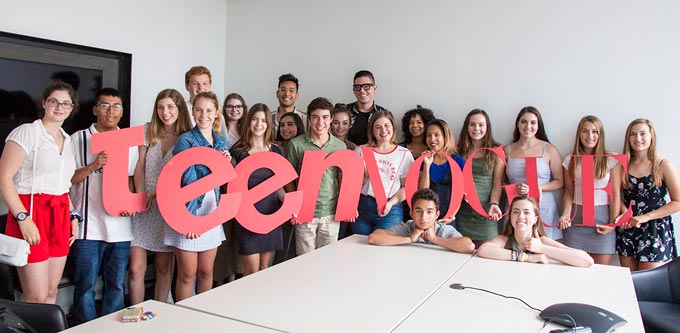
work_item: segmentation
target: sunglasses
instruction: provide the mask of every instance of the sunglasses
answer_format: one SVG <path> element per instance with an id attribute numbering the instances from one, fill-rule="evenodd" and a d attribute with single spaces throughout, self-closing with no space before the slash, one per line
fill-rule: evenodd
<path id="1" fill-rule="evenodd" d="M 370 83 L 366 83 L 364 84 L 354 84 L 352 87 L 354 91 L 361 91 L 361 89 L 362 89 L 366 91 L 370 90 L 376 84 Z"/>

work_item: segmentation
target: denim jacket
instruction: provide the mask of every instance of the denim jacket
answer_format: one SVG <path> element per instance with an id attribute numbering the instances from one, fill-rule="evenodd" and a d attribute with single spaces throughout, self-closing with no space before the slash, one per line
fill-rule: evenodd
<path id="1" fill-rule="evenodd" d="M 195 147 L 205 147 L 212 148 L 219 151 L 228 150 L 228 146 L 224 137 L 219 135 L 213 130 L 212 133 L 214 144 L 211 146 L 196 126 L 193 129 L 179 136 L 174 146 L 173 153 L 175 155 L 187 149 Z M 201 162 L 196 160 L 196 164 L 190 167 L 182 174 L 181 185 L 185 186 L 192 183 L 201 178 L 211 173 L 205 165 L 197 164 Z M 187 203 L 186 206 L 191 213 L 195 215 L 197 211 L 202 205 L 205 194 L 203 194 Z M 219 187 L 214 189 L 216 199 L 219 204 L 220 192 Z"/>

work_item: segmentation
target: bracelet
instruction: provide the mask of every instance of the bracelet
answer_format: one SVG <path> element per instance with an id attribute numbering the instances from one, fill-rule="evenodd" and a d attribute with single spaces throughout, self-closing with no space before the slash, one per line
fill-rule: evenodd
<path id="1" fill-rule="evenodd" d="M 512 261 L 516 261 L 516 251 L 514 250 L 510 250 L 511 252 L 511 258 L 510 260 Z"/>
<path id="2" fill-rule="evenodd" d="M 494 205 L 499 206 L 499 202 L 495 201 L 490 201 L 489 204 L 489 206 Z"/>
<path id="3" fill-rule="evenodd" d="M 528 256 L 526 252 L 522 251 L 524 252 L 521 252 L 520 258 L 520 262 L 526 262 L 527 260 L 527 256 Z"/>
<path id="4" fill-rule="evenodd" d="M 79 222 L 77 223 L 81 223 L 83 222 L 83 218 L 75 209 L 70 211 L 70 219 L 71 221 L 75 219 Z"/>

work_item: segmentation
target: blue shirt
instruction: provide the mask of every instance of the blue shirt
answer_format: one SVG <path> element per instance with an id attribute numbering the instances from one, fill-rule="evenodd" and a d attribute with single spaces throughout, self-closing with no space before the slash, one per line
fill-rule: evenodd
<path id="1" fill-rule="evenodd" d="M 205 147 L 212 148 L 218 151 L 228 150 L 226 139 L 222 136 L 218 135 L 214 130 L 212 131 L 213 143 L 211 146 L 196 125 L 193 129 L 179 136 L 175 144 L 173 151 L 173 156 L 185 150 L 195 147 Z M 200 161 L 196 161 L 197 164 L 192 165 L 182 174 L 181 185 L 185 186 L 194 182 L 206 176 L 211 173 L 210 169 L 204 165 L 200 164 Z M 205 194 L 203 194 L 187 203 L 186 206 L 191 213 L 195 215 L 197 211 L 202 205 Z M 214 190 L 217 203 L 219 203 L 220 193 L 220 188 L 216 187 Z"/>
<path id="2" fill-rule="evenodd" d="M 447 174 L 450 174 L 448 160 L 443 164 L 439 165 L 432 163 L 430 167 L 430 178 L 437 182 L 441 182 Z M 462 171 L 464 167 L 465 161 L 460 155 L 456 154 L 451 154 L 451 158 L 457 163 Z M 422 171 L 422 166 L 421 169 Z"/>

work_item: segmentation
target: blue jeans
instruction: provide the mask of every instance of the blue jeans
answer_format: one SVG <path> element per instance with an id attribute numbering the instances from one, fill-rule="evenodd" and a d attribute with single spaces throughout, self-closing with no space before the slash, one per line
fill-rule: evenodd
<path id="1" fill-rule="evenodd" d="M 359 215 L 355 222 L 351 224 L 353 233 L 356 234 L 368 235 L 376 229 L 389 229 L 390 227 L 403 221 L 403 207 L 401 203 L 394 205 L 386 216 L 379 216 L 377 210 L 377 203 L 374 197 L 368 196 L 362 194 L 360 197 L 358 208 Z"/>
<path id="2" fill-rule="evenodd" d="M 83 323 L 97 318 L 95 307 L 95 285 L 101 268 L 103 284 L 102 316 L 124 308 L 124 285 L 130 250 L 130 242 L 110 242 L 91 240 L 76 240 L 70 250 L 75 264 L 74 277 L 74 315 L 77 323 Z"/>

